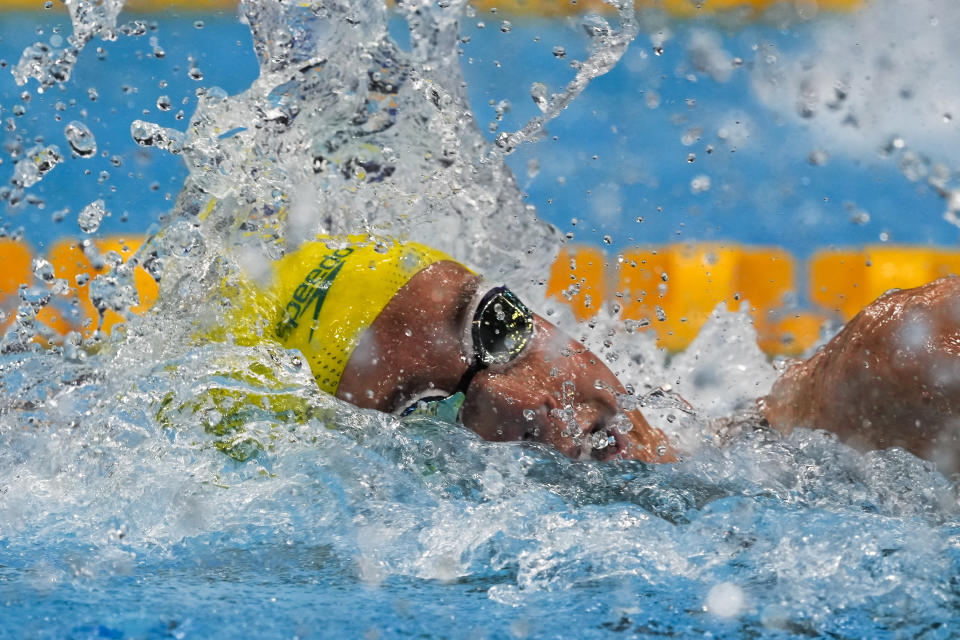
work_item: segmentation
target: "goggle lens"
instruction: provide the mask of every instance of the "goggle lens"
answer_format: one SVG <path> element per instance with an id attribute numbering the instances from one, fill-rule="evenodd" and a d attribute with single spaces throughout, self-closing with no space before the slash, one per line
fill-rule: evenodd
<path id="1" fill-rule="evenodd" d="M 514 293 L 505 287 L 498 287 L 491 290 L 483 297 L 476 311 L 472 325 L 472 335 L 475 353 L 478 361 L 484 366 L 492 364 L 503 364 L 517 358 L 532 338 L 534 325 L 532 312 L 520 301 Z"/>

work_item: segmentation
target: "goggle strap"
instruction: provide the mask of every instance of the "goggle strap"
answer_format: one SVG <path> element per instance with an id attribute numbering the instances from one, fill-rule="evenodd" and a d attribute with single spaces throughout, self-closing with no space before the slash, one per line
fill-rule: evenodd
<path id="1" fill-rule="evenodd" d="M 461 377 L 455 389 L 455 392 L 460 392 L 466 395 L 467 390 L 472 382 L 477 373 L 486 367 L 479 358 L 475 356 L 474 361 L 470 364 Z"/>

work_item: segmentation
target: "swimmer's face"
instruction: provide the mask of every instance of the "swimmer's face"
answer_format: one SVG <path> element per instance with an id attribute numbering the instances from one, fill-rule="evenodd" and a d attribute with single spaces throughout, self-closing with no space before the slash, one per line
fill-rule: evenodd
<path id="1" fill-rule="evenodd" d="M 568 456 L 607 460 L 619 457 L 665 462 L 674 458 L 664 435 L 650 426 L 639 412 L 623 412 L 617 406 L 617 394 L 626 393 L 622 385 L 595 355 L 542 318 L 534 315 L 534 336 L 517 356 L 505 364 L 494 364 L 477 372 L 467 387 L 461 417 L 466 426 L 490 441 L 532 440 L 549 444 Z M 453 262 L 439 262 L 418 273 L 398 293 L 362 337 L 345 370 L 336 395 L 359 406 L 389 412 L 400 411 L 422 396 L 451 395 L 475 357 L 468 327 L 475 310 L 481 279 Z"/>

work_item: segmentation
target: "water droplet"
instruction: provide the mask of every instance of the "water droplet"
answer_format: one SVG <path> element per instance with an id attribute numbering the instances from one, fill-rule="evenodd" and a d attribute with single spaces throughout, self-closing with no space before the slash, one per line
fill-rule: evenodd
<path id="1" fill-rule="evenodd" d="M 534 420 L 535 416 L 534 410 L 530 409 L 525 409 L 523 412 L 523 416 L 525 420 L 530 421 Z"/>
<path id="2" fill-rule="evenodd" d="M 691 180 L 690 187 L 692 193 L 697 194 L 705 192 L 709 190 L 711 186 L 711 180 L 709 176 L 704 175 L 700 175 Z"/>
<path id="3" fill-rule="evenodd" d="M 854 210 L 850 217 L 851 222 L 858 225 L 864 225 L 870 222 L 870 215 L 868 211 L 862 210 Z"/>
<path id="4" fill-rule="evenodd" d="M 33 273 L 38 280 L 48 283 L 52 283 L 55 278 L 55 273 L 53 265 L 45 259 L 41 258 L 33 259 Z"/>
<path id="5" fill-rule="evenodd" d="M 666 315 L 662 307 L 656 304 L 655 309 L 657 320 L 662 322 L 666 321 Z"/>
<path id="6" fill-rule="evenodd" d="M 503 20 L 500 26 L 500 30 L 504 33 L 508 33 L 511 31 L 512 27 L 511 22 L 507 20 Z"/>
<path id="7" fill-rule="evenodd" d="M 813 166 L 822 166 L 827 164 L 829 157 L 828 153 L 825 151 L 817 149 L 810 152 L 808 156 L 808 163 Z"/>
<path id="8" fill-rule="evenodd" d="M 69 282 L 66 280 L 61 278 L 54 281 L 51 289 L 54 294 L 62 296 L 66 295 L 70 293 L 70 289 Z"/>
<path id="9" fill-rule="evenodd" d="M 557 58 L 561 59 L 566 57 L 566 52 L 563 46 L 558 45 L 553 48 L 553 55 Z"/>
<path id="10" fill-rule="evenodd" d="M 103 219 L 106 214 L 105 203 L 102 199 L 98 199 L 85 207 L 78 215 L 77 224 L 83 232 L 90 234 L 98 230 Z"/>
<path id="11" fill-rule="evenodd" d="M 604 18 L 597 14 L 588 14 L 581 25 L 586 34 L 592 38 L 603 38 L 611 35 L 611 28 L 609 24 Z"/>
<path id="12" fill-rule="evenodd" d="M 203 72 L 197 67 L 194 66 L 189 69 L 188 74 L 190 78 L 196 81 L 199 81 L 203 79 Z"/>
<path id="13" fill-rule="evenodd" d="M 35 147 L 26 152 L 25 156 L 16 163 L 12 180 L 15 185 L 22 188 L 30 187 L 38 182 L 62 161 L 59 149 L 55 144 L 45 147 Z"/>
<path id="14" fill-rule="evenodd" d="M 542 112 L 546 112 L 548 106 L 547 93 L 548 91 L 546 85 L 540 82 L 536 82 L 531 85 L 530 94 L 534 102 Z"/>
<path id="15" fill-rule="evenodd" d="M 165 128 L 153 123 L 136 120 L 131 123 L 131 134 L 134 140 L 141 146 L 154 146 L 178 155 L 183 149 L 185 135 L 181 132 L 174 129 Z"/>
<path id="16" fill-rule="evenodd" d="M 76 156 L 83 158 L 91 157 L 95 153 L 97 149 L 96 139 L 90 130 L 84 123 L 77 121 L 72 121 L 64 128 L 64 134 L 72 150 Z"/>
<path id="17" fill-rule="evenodd" d="M 164 111 L 169 111 L 172 107 L 172 103 L 170 98 L 166 95 L 161 95 L 157 100 L 156 105 L 159 110 Z"/>

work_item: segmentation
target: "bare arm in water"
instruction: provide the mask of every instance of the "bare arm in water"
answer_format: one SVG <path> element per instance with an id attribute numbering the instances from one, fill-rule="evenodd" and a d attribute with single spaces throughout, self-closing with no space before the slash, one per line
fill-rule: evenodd
<path id="1" fill-rule="evenodd" d="M 818 428 L 836 432 L 841 439 L 863 450 L 897 446 L 934 461 L 945 471 L 960 468 L 960 448 L 956 442 L 960 431 L 960 278 L 950 276 L 919 288 L 888 292 L 863 310 L 832 340 L 808 360 L 792 365 L 760 403 L 768 420 L 777 429 L 787 434 L 795 427 Z"/>

